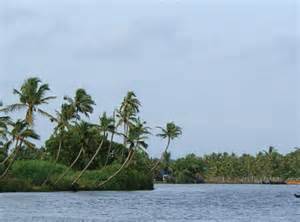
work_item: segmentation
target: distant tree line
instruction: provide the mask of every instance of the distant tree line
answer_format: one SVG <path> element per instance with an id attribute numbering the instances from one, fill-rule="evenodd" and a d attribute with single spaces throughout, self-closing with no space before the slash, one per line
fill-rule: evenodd
<path id="1" fill-rule="evenodd" d="M 200 157 L 194 154 L 190 154 L 182 158 L 175 160 L 171 160 L 171 154 L 167 152 L 164 155 L 162 163 L 159 169 L 156 170 L 156 180 L 161 182 L 164 178 L 166 182 L 183 183 L 195 183 L 200 182 L 223 183 L 278 183 L 286 181 L 287 179 L 298 178 L 300 179 L 300 149 L 298 148 L 291 152 L 285 155 L 281 154 L 273 147 L 269 147 L 268 150 L 260 152 L 254 156 L 247 154 L 237 155 L 233 153 L 214 153 Z"/>

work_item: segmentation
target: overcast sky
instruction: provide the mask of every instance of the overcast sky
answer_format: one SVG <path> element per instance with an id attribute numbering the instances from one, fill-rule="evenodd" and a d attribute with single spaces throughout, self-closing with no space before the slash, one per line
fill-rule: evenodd
<path id="1" fill-rule="evenodd" d="M 11 90 L 20 86 L 25 78 L 35 75 L 51 85 L 52 93 L 60 97 L 46 108 L 51 112 L 58 108 L 64 95 L 72 95 L 77 87 L 85 87 L 98 103 L 91 120 L 97 120 L 98 114 L 105 110 L 110 111 L 119 104 L 128 90 L 134 90 L 143 104 L 142 116 L 153 127 L 169 121 L 174 121 L 184 128 L 184 135 L 171 146 L 173 158 L 192 152 L 202 154 L 218 151 L 255 153 L 271 145 L 275 146 L 282 152 L 287 152 L 300 145 L 300 75 L 299 61 L 300 39 L 299 24 L 300 9 L 295 0 L 118 0 L 79 0 L 17 1 L 0 1 L 0 99 L 6 104 L 17 101 Z M 38 117 L 36 125 L 44 140 L 49 136 L 52 125 Z M 149 152 L 157 156 L 163 149 L 163 142 L 158 139 L 152 139 Z"/>

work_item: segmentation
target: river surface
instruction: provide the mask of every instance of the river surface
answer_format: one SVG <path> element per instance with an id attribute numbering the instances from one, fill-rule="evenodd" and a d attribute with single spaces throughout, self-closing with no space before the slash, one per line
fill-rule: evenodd
<path id="1" fill-rule="evenodd" d="M 125 221 L 142 221 L 140 222 L 165 221 L 175 222 L 184 221 L 199 221 L 212 222 L 216 221 L 225 222 L 245 222 L 243 221 L 263 222 L 267 221 L 274 222 L 300 222 L 300 199 L 293 197 L 294 193 L 300 193 L 300 186 L 270 185 L 156 185 L 154 191 L 120 192 L 82 192 L 74 193 L 68 192 L 46 193 L 4 193 L 0 194 L 0 221 L 25 222 L 45 221 L 54 222 L 72 222 Z"/>

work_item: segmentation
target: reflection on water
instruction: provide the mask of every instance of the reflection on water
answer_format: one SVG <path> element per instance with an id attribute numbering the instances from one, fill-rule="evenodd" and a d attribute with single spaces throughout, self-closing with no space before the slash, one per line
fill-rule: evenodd
<path id="1" fill-rule="evenodd" d="M 293 196 L 294 193 L 300 192 L 300 186 L 293 186 L 245 185 L 157 185 L 155 191 L 119 192 L 86 192 L 70 193 L 66 192 L 56 193 L 6 193 L 0 194 L 0 221 L 25 222 L 45 221 L 54 222 L 58 222 L 113 221 L 198 221 L 212 222 L 215 221 L 235 221 L 233 222 L 247 221 L 260 222 L 264 221 L 277 222 L 300 221 L 300 200 Z"/>

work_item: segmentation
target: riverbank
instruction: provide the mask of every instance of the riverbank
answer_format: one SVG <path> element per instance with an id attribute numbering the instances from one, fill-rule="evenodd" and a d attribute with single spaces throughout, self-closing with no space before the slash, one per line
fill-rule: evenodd
<path id="1" fill-rule="evenodd" d="M 66 170 L 67 166 L 59 164 L 54 164 L 46 161 L 28 160 L 26 161 L 16 161 L 13 165 L 7 176 L 0 181 L 0 192 L 43 192 L 66 191 L 101 191 L 105 190 L 120 191 L 143 190 L 153 190 L 153 184 L 152 175 L 141 169 L 136 169 L 133 167 L 128 167 L 112 180 L 103 186 L 99 187 L 99 183 L 106 180 L 111 175 L 119 169 L 120 165 L 118 164 L 109 165 L 103 169 L 88 171 L 84 174 L 78 182 L 72 185 L 73 180 L 80 172 L 70 170 L 60 181 L 56 183 L 59 176 Z M 52 171 L 52 174 L 45 186 L 41 184 L 45 181 L 50 170 Z"/>

